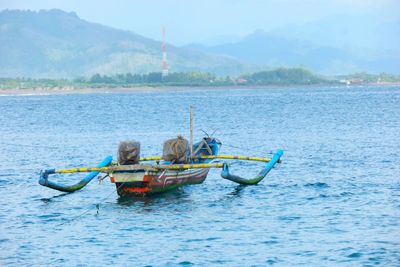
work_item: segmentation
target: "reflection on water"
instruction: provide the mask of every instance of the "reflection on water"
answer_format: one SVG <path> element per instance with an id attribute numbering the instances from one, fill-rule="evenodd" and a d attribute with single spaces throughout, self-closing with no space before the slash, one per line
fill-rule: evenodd
<path id="1" fill-rule="evenodd" d="M 222 201 L 229 201 L 235 198 L 240 198 L 245 191 L 245 188 L 248 186 L 242 185 L 235 185 L 232 191 L 231 191 L 221 198 Z"/>
<path id="2" fill-rule="evenodd" d="M 58 198 L 61 198 L 66 196 L 70 194 L 73 194 L 71 193 L 62 193 L 58 195 L 57 195 L 47 198 L 41 198 L 40 200 L 46 204 L 47 204 Z"/>
<path id="3" fill-rule="evenodd" d="M 156 207 L 154 208 L 161 207 L 167 205 L 183 203 L 189 199 L 189 195 L 185 192 L 183 188 L 177 188 L 170 191 L 151 195 L 147 196 L 134 196 L 130 195 L 124 196 L 119 196 L 117 200 L 117 204 L 124 206 L 140 205 L 143 207 Z"/>

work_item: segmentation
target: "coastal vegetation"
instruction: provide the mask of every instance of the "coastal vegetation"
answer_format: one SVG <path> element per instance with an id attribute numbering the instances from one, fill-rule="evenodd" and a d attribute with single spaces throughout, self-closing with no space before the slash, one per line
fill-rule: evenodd
<path id="1" fill-rule="evenodd" d="M 162 72 L 153 72 L 146 74 L 134 74 L 130 73 L 111 75 L 105 75 L 95 74 L 89 77 L 81 77 L 73 79 L 53 79 L 13 78 L 0 78 L 0 89 L 56 88 L 104 88 L 127 87 L 154 86 L 162 87 L 163 86 L 241 86 L 245 85 L 256 86 L 281 85 L 301 85 L 324 84 L 360 84 L 383 83 L 400 83 L 400 75 L 396 75 L 384 73 L 378 74 L 359 73 L 330 77 L 317 75 L 308 70 L 301 68 L 279 68 L 272 70 L 264 71 L 240 75 L 236 77 L 224 76 L 218 76 L 214 74 L 206 72 L 175 72 L 163 77 Z"/>

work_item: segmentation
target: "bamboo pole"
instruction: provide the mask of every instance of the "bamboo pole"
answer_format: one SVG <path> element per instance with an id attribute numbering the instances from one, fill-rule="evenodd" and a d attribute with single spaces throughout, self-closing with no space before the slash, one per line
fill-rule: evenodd
<path id="1" fill-rule="evenodd" d="M 70 173 L 91 172 L 96 171 L 108 173 L 112 172 L 121 171 L 125 171 L 140 170 L 149 171 L 172 170 L 194 169 L 205 168 L 222 168 L 224 165 L 224 163 L 206 163 L 202 164 L 183 164 L 161 165 L 144 165 L 140 164 L 132 165 L 125 165 L 106 167 L 95 167 L 73 168 L 69 169 L 49 170 L 47 172 L 48 174 L 59 173 Z"/>
<path id="2" fill-rule="evenodd" d="M 240 160 L 256 161 L 263 162 L 270 162 L 271 160 L 270 158 L 254 157 L 243 156 L 225 155 L 219 155 L 213 156 L 215 155 L 205 156 L 206 155 L 198 157 L 198 158 L 203 159 L 230 159 L 235 160 L 233 159 Z"/>
<path id="3" fill-rule="evenodd" d="M 268 162 L 272 160 L 270 158 L 256 157 L 241 156 L 235 155 L 207 155 L 209 156 L 202 155 L 204 156 L 192 157 L 195 159 L 230 159 L 235 160 L 233 159 L 242 160 L 255 161 L 264 162 Z M 146 157 L 140 158 L 140 161 L 151 161 L 162 160 L 162 157 L 160 156 L 154 156 L 150 157 Z"/>
<path id="4" fill-rule="evenodd" d="M 190 157 L 192 160 L 193 156 L 193 116 L 192 107 L 190 104 L 189 108 L 190 114 Z"/>

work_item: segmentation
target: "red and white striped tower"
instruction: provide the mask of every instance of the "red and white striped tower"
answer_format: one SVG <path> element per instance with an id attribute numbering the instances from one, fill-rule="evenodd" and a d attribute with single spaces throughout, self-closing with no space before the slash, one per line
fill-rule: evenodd
<path id="1" fill-rule="evenodd" d="M 163 26 L 162 32 L 163 36 L 162 51 L 162 76 L 167 76 L 169 71 L 168 68 L 167 60 L 166 45 L 166 36 L 165 29 Z"/>

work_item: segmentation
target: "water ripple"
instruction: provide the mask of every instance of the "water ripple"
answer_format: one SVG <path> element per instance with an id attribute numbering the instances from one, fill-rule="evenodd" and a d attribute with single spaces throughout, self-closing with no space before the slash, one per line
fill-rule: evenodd
<path id="1" fill-rule="evenodd" d="M 338 266 L 400 266 L 400 243 L 398 239 L 400 223 L 400 164 L 399 119 L 400 87 L 338 88 L 331 87 L 311 88 L 286 88 L 220 90 L 201 89 L 163 93 L 117 93 L 80 95 L 0 96 L 0 126 L 0 194 L 0 265 L 71 266 L 135 265 L 140 266 L 267 266 Z M 211 170 L 207 180 L 201 185 L 189 186 L 156 196 L 136 198 L 118 197 L 113 184 L 92 182 L 82 190 L 72 194 L 63 194 L 37 185 L 38 174 L 40 169 L 95 165 L 106 155 L 114 155 L 119 140 L 136 139 L 142 141 L 142 155 L 158 155 L 162 149 L 162 142 L 180 133 L 188 136 L 188 105 L 194 105 L 195 128 L 210 132 L 218 128 L 217 137 L 223 142 L 222 153 L 266 156 L 280 147 L 285 151 L 282 164 L 276 168 L 257 186 L 240 186 L 219 177 L 220 170 Z M 232 165 L 232 172 L 248 177 L 256 175 L 264 165 L 239 162 Z M 80 180 L 81 175 L 59 176 L 53 178 L 66 183 Z M 203 134 L 196 130 L 195 140 Z"/>

